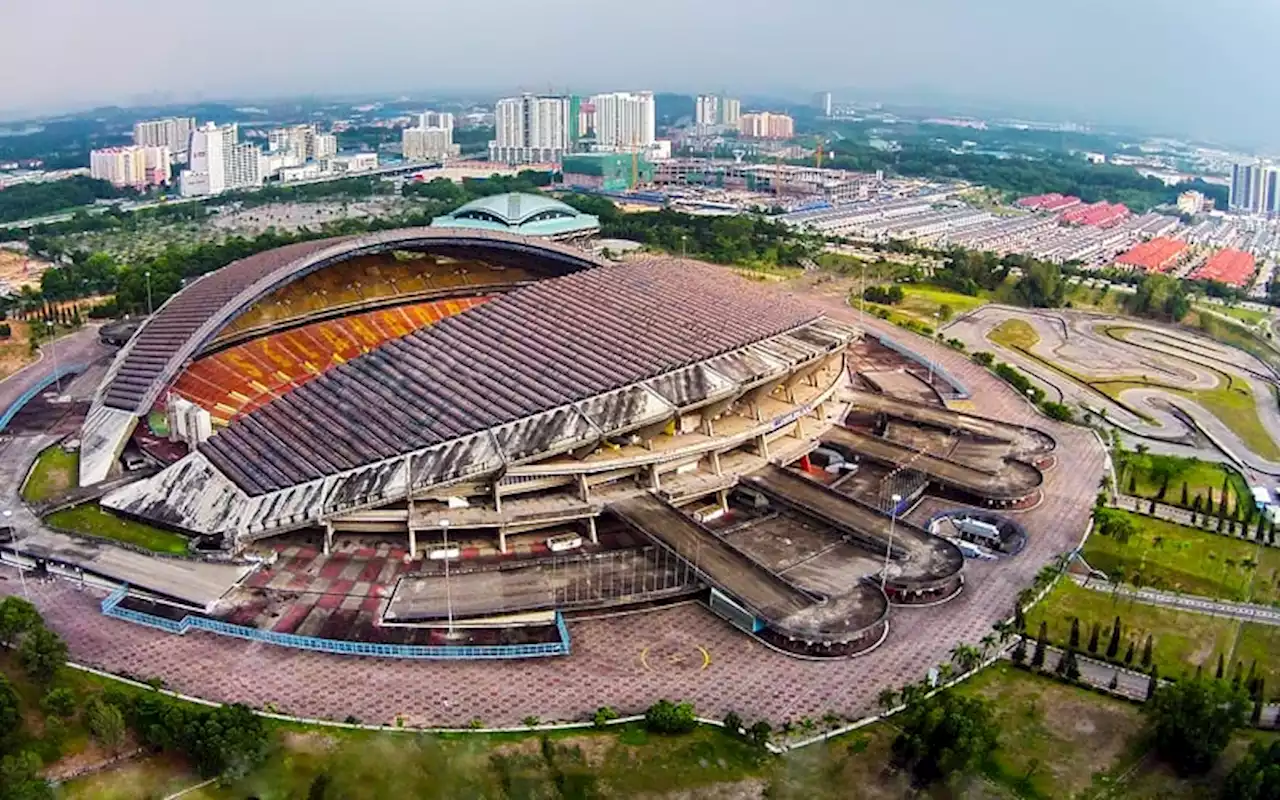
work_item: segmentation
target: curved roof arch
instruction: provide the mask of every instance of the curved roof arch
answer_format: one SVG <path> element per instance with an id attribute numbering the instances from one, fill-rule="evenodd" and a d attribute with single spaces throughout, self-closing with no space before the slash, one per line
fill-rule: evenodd
<path id="1" fill-rule="evenodd" d="M 506 193 L 484 197 L 468 202 L 452 212 L 452 216 L 459 216 L 471 212 L 481 212 L 492 216 L 510 226 L 517 226 L 536 215 L 548 212 L 558 212 L 573 217 L 582 216 L 581 212 L 558 200 L 546 196 L 524 193 Z"/>
<path id="2" fill-rule="evenodd" d="M 297 243 L 255 254 L 201 277 L 168 300 L 118 354 L 96 396 L 94 406 L 129 412 L 136 416 L 147 413 L 164 387 L 178 375 L 184 364 L 210 342 L 222 328 L 251 305 L 282 286 L 328 266 L 359 256 L 395 249 L 416 249 L 443 254 L 501 253 L 525 259 L 550 275 L 563 275 L 604 265 L 609 262 L 578 249 L 537 239 L 490 231 L 420 227 Z"/>

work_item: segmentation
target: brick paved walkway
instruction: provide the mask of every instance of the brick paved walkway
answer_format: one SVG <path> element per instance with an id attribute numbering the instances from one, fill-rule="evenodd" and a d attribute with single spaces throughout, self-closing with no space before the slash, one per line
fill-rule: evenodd
<path id="1" fill-rule="evenodd" d="M 514 724 L 528 714 L 547 720 L 579 719 L 602 704 L 627 712 L 639 711 L 660 697 L 694 700 L 700 713 L 717 718 L 732 708 L 748 719 L 765 718 L 774 723 L 832 712 L 855 718 L 873 711 L 878 692 L 920 678 L 959 642 L 976 642 L 1010 612 L 1016 595 L 1051 558 L 1074 547 L 1084 530 L 1103 470 L 1104 452 L 1089 431 L 1055 424 L 1034 413 L 1024 400 L 962 356 L 898 329 L 885 329 L 901 343 L 925 349 L 970 387 L 979 412 L 999 419 L 1038 426 L 1058 437 L 1057 466 L 1047 474 L 1043 502 L 1029 511 L 1014 512 L 1030 533 L 1030 542 L 1020 556 L 994 563 L 969 562 L 965 591 L 952 602 L 932 609 L 895 608 L 887 641 L 870 655 L 837 662 L 808 662 L 778 654 L 733 629 L 699 605 L 690 604 L 624 617 L 570 623 L 574 654 L 566 658 L 494 663 L 413 662 L 344 657 L 296 651 L 198 633 L 178 637 L 100 616 L 94 598 L 63 582 L 32 586 L 33 598 L 51 624 L 68 642 L 73 660 L 141 678 L 160 676 L 169 688 L 213 700 L 276 705 L 283 713 L 340 720 L 351 714 L 367 722 L 388 722 L 403 714 L 411 724 L 462 725 L 477 717 L 487 724 Z M 835 316 L 857 320 L 841 301 L 821 299 Z M 11 572 L 0 583 L 0 594 L 20 591 Z M 711 656 L 705 668 L 701 647 Z"/>

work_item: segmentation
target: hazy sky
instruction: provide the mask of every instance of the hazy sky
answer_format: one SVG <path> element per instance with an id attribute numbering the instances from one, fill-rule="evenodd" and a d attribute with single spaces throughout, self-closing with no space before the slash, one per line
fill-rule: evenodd
<path id="1" fill-rule="evenodd" d="M 1274 62 L 1280 35 L 1280 4 L 1270 0 L 823 0 L 476 0 L 472 2 L 418 0 L 0 0 L 0 111 L 47 111 L 114 103 L 338 93 L 473 90 L 646 88 L 689 92 L 786 93 L 800 97 L 824 87 L 847 99 L 945 98 L 1072 114 L 1077 117 L 1280 146 L 1280 87 Z"/>

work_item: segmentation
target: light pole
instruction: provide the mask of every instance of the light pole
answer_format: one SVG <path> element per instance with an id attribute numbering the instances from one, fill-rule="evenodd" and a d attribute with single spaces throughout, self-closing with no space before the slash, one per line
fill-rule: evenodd
<path id="1" fill-rule="evenodd" d="M 146 288 L 148 307 L 148 317 L 153 313 L 152 304 L 152 297 L 150 275 L 150 270 L 144 272 L 144 275 L 146 283 Z"/>
<path id="2" fill-rule="evenodd" d="M 450 522 L 447 518 L 439 521 L 443 532 L 444 546 L 444 572 L 446 593 L 447 615 L 447 634 L 448 638 L 452 638 L 454 633 L 452 601 L 451 598 L 451 587 L 449 575 L 449 571 L 450 551 L 448 533 Z"/>
<path id="3" fill-rule="evenodd" d="M 55 328 L 53 321 L 46 321 L 47 331 L 49 335 L 50 344 L 49 348 L 53 358 L 54 364 L 54 371 L 57 394 L 61 396 L 60 378 L 58 360 L 56 349 L 56 344 L 54 340 Z"/>
<path id="4" fill-rule="evenodd" d="M 892 504 L 891 509 L 891 520 L 888 545 L 886 552 L 884 568 L 882 572 L 882 591 L 884 591 L 887 584 L 888 571 L 890 564 L 895 529 L 897 508 L 898 504 L 901 500 L 901 495 L 894 493 L 891 497 Z"/>
<path id="5" fill-rule="evenodd" d="M 1034 397 L 1035 395 L 1034 388 L 1028 388 L 1025 392 L 1028 399 L 1030 403 L 1034 406 L 1036 405 Z"/>
<path id="6" fill-rule="evenodd" d="M 687 235 L 682 234 L 681 238 L 682 250 L 682 258 L 687 258 Z"/>

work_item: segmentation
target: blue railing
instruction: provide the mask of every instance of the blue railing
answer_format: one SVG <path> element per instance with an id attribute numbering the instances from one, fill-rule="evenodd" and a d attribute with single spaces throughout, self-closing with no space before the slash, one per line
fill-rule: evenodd
<path id="1" fill-rule="evenodd" d="M 0 414 L 0 431 L 4 430 L 18 412 L 35 397 L 57 381 L 70 375 L 78 374 L 86 368 L 82 365 L 67 365 L 56 370 L 29 388 L 21 395 Z"/>
<path id="2" fill-rule="evenodd" d="M 941 378 L 952 387 L 958 399 L 964 400 L 969 399 L 971 395 L 966 386 L 937 362 L 933 360 L 932 367 L 935 376 Z M 930 360 L 911 350 L 899 344 L 885 335 L 881 335 L 877 338 L 882 345 L 896 352 L 925 367 L 930 366 Z"/>
<path id="3" fill-rule="evenodd" d="M 122 585 L 101 602 L 101 610 L 104 615 L 180 635 L 192 629 L 285 647 L 342 655 L 356 655 L 388 658 L 473 660 L 478 659 L 509 659 L 568 655 L 570 651 L 570 636 L 562 615 L 558 611 L 555 618 L 559 641 L 542 643 L 503 645 L 464 645 L 460 646 L 404 645 L 326 639 L 257 629 L 188 614 L 180 622 L 118 606 L 127 595 L 128 586 Z"/>

